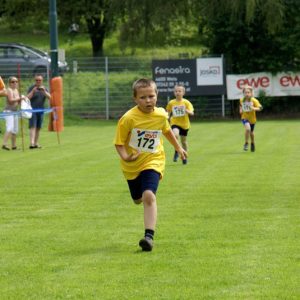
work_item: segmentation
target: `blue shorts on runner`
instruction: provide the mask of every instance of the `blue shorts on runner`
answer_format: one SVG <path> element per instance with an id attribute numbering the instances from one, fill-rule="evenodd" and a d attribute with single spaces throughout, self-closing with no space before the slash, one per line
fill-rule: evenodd
<path id="1" fill-rule="evenodd" d="M 160 173 L 156 172 L 155 170 L 149 169 L 150 170 L 145 170 L 140 173 L 138 177 L 132 180 L 127 180 L 132 199 L 137 200 L 142 198 L 142 195 L 145 190 L 150 190 L 155 194 L 157 190 L 160 178 Z"/>

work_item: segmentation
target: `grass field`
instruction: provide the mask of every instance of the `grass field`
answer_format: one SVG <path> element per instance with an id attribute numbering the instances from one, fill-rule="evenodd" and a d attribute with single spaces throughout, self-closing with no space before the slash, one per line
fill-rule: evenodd
<path id="1" fill-rule="evenodd" d="M 204 49 L 197 40 L 190 44 L 183 43 L 182 45 L 167 45 L 159 47 L 158 44 L 151 48 L 152 47 L 141 47 L 121 49 L 119 42 L 119 35 L 116 33 L 105 38 L 103 48 L 104 52 L 104 56 L 136 56 L 163 57 L 165 58 L 170 56 L 170 52 L 174 56 L 179 56 L 181 53 L 193 57 L 201 55 Z M 1 42 L 17 42 L 27 44 L 49 52 L 50 46 L 50 39 L 48 30 L 48 26 L 42 30 L 31 30 L 29 29 L 15 32 L 8 28 L 0 22 Z M 92 44 L 88 33 L 84 32 L 80 33 L 71 44 L 70 37 L 67 32 L 67 30 L 58 30 L 58 47 L 65 50 L 66 58 L 67 60 L 71 57 L 92 57 Z M 180 42 L 180 38 L 177 38 L 177 42 Z"/>
<path id="2" fill-rule="evenodd" d="M 16 300 L 33 299 L 197 299 L 300 299 L 300 244 L 299 240 L 300 210 L 300 121 L 259 121 L 256 127 L 257 152 L 242 152 L 243 130 L 239 121 L 193 123 L 189 136 L 190 146 L 188 166 L 172 162 L 173 149 L 165 142 L 167 157 L 166 172 L 158 192 L 158 222 L 153 253 L 142 253 L 137 244 L 143 233 L 143 207 L 133 205 L 112 143 L 116 122 L 87 121 L 69 124 L 61 135 L 61 144 L 57 145 L 56 134 L 42 130 L 41 141 L 44 148 L 40 150 L 28 150 L 28 136 L 25 151 L 1 151 L 0 156 L 1 168 L 0 233 L 0 298 Z"/>

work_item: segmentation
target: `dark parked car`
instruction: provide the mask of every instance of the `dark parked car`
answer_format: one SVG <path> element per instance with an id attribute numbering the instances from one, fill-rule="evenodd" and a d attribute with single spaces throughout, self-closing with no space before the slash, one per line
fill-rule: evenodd
<path id="1" fill-rule="evenodd" d="M 17 75 L 20 69 L 21 74 L 29 75 L 31 76 L 38 73 L 41 74 L 46 75 L 50 67 L 51 61 L 50 57 L 47 53 L 27 45 L 22 44 L 18 43 L 0 43 L 0 75 L 5 76 L 13 75 Z M 60 74 L 62 74 L 68 70 L 68 66 L 66 62 L 62 62 L 58 61 L 58 69 Z"/>

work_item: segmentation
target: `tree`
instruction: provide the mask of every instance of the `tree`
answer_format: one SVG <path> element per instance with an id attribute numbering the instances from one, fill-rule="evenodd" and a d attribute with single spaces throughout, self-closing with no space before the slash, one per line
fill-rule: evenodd
<path id="1" fill-rule="evenodd" d="M 65 0 L 63 1 L 57 1 L 57 5 L 58 19 L 60 26 L 67 28 L 74 22 L 78 22 L 86 26 L 88 32 L 91 40 L 93 55 L 96 56 L 103 56 L 103 45 L 105 37 L 115 28 L 115 20 L 119 15 L 115 8 L 116 4 L 120 1 L 116 0 Z M 22 22 L 36 24 L 37 29 L 40 25 L 40 20 L 47 20 L 49 15 L 49 0 L 28 0 L 25 2 L 22 0 L 2 0 L 0 14 L 5 17 L 5 21 L 9 23 L 11 27 L 17 29 L 22 26 Z"/>
<path id="2" fill-rule="evenodd" d="M 299 6 L 296 0 L 243 0 L 231 1 L 211 0 L 210 3 L 202 1 L 199 7 L 202 16 L 200 26 L 200 31 L 203 37 L 202 41 L 209 49 L 211 53 L 224 53 L 228 63 L 231 67 L 231 71 L 240 73 L 262 71 L 270 71 L 275 72 L 287 69 L 292 70 L 299 68 L 299 62 L 295 59 L 299 51 L 299 43 L 296 41 L 300 34 L 299 15 Z"/>
<path id="3" fill-rule="evenodd" d="M 103 46 L 105 38 L 115 27 L 115 20 L 118 15 L 115 9 L 118 2 L 117 0 L 75 0 L 73 1 L 67 0 L 65 1 L 59 1 L 58 5 L 60 14 L 60 19 L 64 21 L 62 23 L 69 26 L 73 22 L 81 23 L 79 22 L 83 19 L 90 37 L 92 46 L 93 55 L 94 57 L 103 56 Z M 66 24 L 66 20 L 71 23 L 70 24 Z"/>
<path id="4" fill-rule="evenodd" d="M 124 49 L 127 47 L 145 46 L 168 45 L 172 40 L 176 40 L 172 34 L 175 28 L 177 33 L 184 32 L 186 28 L 182 29 L 187 24 L 186 19 L 192 18 L 191 7 L 194 0 L 188 0 L 184 1 L 178 0 L 169 1 L 161 0 L 125 0 L 121 1 L 117 0 L 66 0 L 62 1 L 57 1 L 57 8 L 59 24 L 60 28 L 69 28 L 72 23 L 77 23 L 81 25 L 81 29 L 86 27 L 90 37 L 94 56 L 102 56 L 104 40 L 109 34 L 115 30 L 120 31 L 120 46 Z M 40 19 L 48 19 L 48 0 L 28 0 L 25 5 L 22 0 L 3 0 L 5 4 L 5 13 L 7 20 L 11 21 L 12 27 L 22 22 L 15 23 L 15 20 L 34 20 L 39 27 Z"/>
<path id="5" fill-rule="evenodd" d="M 17 29 L 22 28 L 23 25 L 28 23 L 33 22 L 37 23 L 37 26 L 40 25 L 40 19 L 48 18 L 48 1 L 44 0 L 39 1 L 35 0 L 28 0 L 25 2 L 21 0 L 3 0 L 1 3 L 1 16 L 5 18 L 5 22 L 13 29 Z"/>
<path id="6" fill-rule="evenodd" d="M 191 9 L 193 0 L 188 0 L 184 1 L 178 0 L 169 1 L 161 0 L 125 0 L 119 2 L 118 10 L 121 12 L 120 17 L 120 41 L 121 47 L 135 47 L 139 44 L 146 47 L 160 45 L 168 45 L 170 41 L 170 37 L 173 30 L 180 26 L 182 26 L 180 30 L 185 31 L 185 25 L 190 21 L 193 16 Z"/>

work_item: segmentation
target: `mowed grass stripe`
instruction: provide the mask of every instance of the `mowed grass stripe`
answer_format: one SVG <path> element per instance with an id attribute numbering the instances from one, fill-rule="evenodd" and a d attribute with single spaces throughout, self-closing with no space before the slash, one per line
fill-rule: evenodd
<path id="1" fill-rule="evenodd" d="M 154 251 L 150 253 L 141 253 L 137 244 L 143 232 L 143 208 L 132 204 L 126 183 L 120 171 L 117 155 L 112 144 L 116 123 L 95 121 L 66 127 L 61 136 L 61 145 L 57 145 L 55 134 L 42 131 L 43 150 L 1 153 L 1 201 L 0 286 L 3 299 L 222 299 L 297 299 L 299 295 L 299 204 L 300 194 L 299 121 L 259 121 L 256 127 L 257 152 L 243 152 L 243 130 L 240 122 L 207 122 L 193 123 L 188 137 L 190 146 L 188 166 L 172 162 L 173 149 L 165 142 L 167 157 L 166 171 L 158 192 L 158 210 L 159 214 Z"/>

